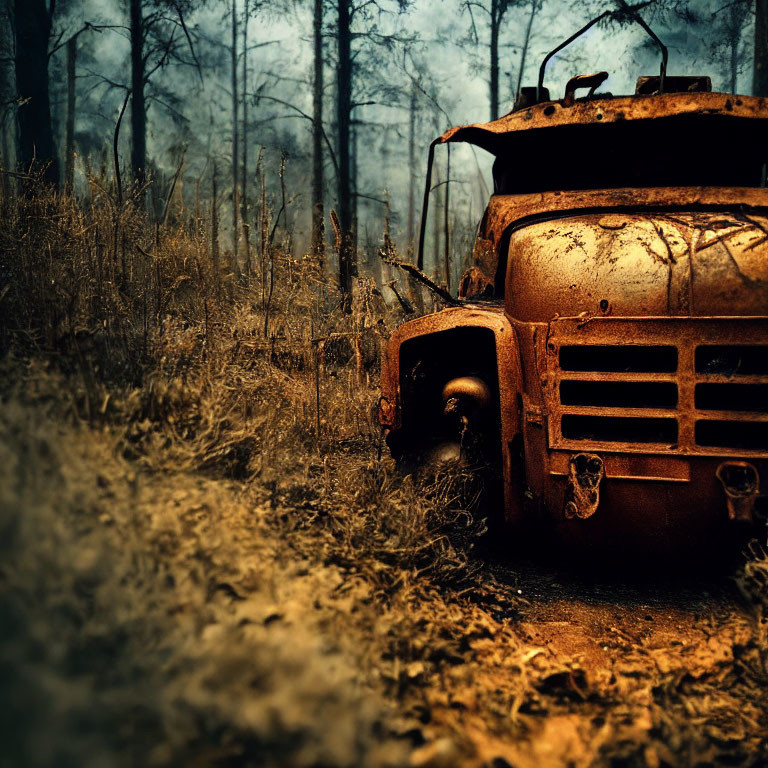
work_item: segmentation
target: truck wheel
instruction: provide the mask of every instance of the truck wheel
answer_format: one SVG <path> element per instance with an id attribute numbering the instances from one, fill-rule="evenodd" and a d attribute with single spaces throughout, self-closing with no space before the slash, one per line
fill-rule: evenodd
<path id="1" fill-rule="evenodd" d="M 444 441 L 425 448 L 419 453 L 399 462 L 399 465 L 404 473 L 412 475 L 415 481 L 425 494 L 438 498 L 453 510 L 468 513 L 476 523 L 480 523 L 498 515 L 498 511 L 493 506 L 494 493 L 489 493 L 488 478 L 488 468 L 482 458 L 477 445 L 463 446 L 459 441 Z M 465 441 L 471 442 L 465 433 Z"/>
<path id="2" fill-rule="evenodd" d="M 496 509 L 498 478 L 496 455 L 498 451 L 497 399 L 484 379 L 477 374 L 450 377 L 441 385 L 430 385 L 430 396 L 423 399 L 419 411 L 413 411 L 412 429 L 389 434 L 387 441 L 402 471 L 413 476 L 426 493 L 448 497 L 453 507 L 470 513 L 475 520 L 495 520 L 503 517 L 501 506 Z"/>

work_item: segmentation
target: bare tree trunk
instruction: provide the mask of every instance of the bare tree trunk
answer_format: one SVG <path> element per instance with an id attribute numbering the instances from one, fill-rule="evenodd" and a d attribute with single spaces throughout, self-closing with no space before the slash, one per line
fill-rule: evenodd
<path id="1" fill-rule="evenodd" d="M 535 15 L 538 8 L 538 4 L 539 0 L 532 0 L 531 5 L 531 10 L 525 34 L 520 57 L 520 61 L 518 75 L 514 97 L 515 101 L 519 97 L 523 79 L 527 55 L 529 48 L 531 34 Z"/>
<path id="2" fill-rule="evenodd" d="M 2 167 L 6 170 L 11 170 L 15 164 L 15 120 L 16 88 L 13 64 L 14 49 L 12 17 L 10 3 L 3 3 L 3 17 L 0 27 L 0 144 Z M 11 192 L 10 176 L 3 174 L 0 180 L 4 197 L 8 197 Z"/>
<path id="3" fill-rule="evenodd" d="M 496 120 L 499 116 L 499 27 L 500 21 L 499 14 L 500 12 L 499 7 L 502 0 L 491 0 L 490 23 L 490 45 L 489 49 L 490 57 L 490 75 L 489 79 L 490 97 L 490 120 Z"/>
<path id="4" fill-rule="evenodd" d="M 356 121 L 351 121 L 350 132 L 351 149 L 350 154 L 351 195 L 352 207 L 352 218 L 350 234 L 350 272 L 353 277 L 358 276 L 358 208 L 359 202 L 357 181 L 358 179 L 358 135 L 360 123 Z"/>
<path id="5" fill-rule="evenodd" d="M 194 194 L 194 204 L 192 218 L 190 224 L 190 233 L 195 240 L 199 239 L 202 231 L 202 217 L 200 191 L 200 178 L 195 179 Z"/>
<path id="6" fill-rule="evenodd" d="M 3 170 L 9 170 L 12 165 L 9 146 L 6 114 L 4 110 L 0 115 L 0 151 L 2 154 L 0 158 Z M 6 172 L 0 175 L 0 189 L 2 192 L 3 199 L 9 199 L 11 192 L 10 178 Z"/>
<path id="7" fill-rule="evenodd" d="M 312 252 L 317 258 L 322 272 L 324 264 L 325 245 L 324 238 L 324 217 L 323 116 L 323 93 L 324 65 L 322 23 L 323 19 L 323 0 L 314 0 L 313 32 L 314 36 L 313 118 L 312 125 L 312 145 L 313 149 L 312 168 L 312 229 L 311 244 Z"/>
<path id="8" fill-rule="evenodd" d="M 32 168 L 40 169 L 46 182 L 56 185 L 59 181 L 59 171 L 53 136 L 49 95 L 48 62 L 48 46 L 51 29 L 51 18 L 43 0 L 15 0 L 15 61 L 18 109 L 19 144 L 20 160 L 25 170 Z"/>
<path id="9" fill-rule="evenodd" d="M 248 152 L 249 148 L 248 125 L 248 103 L 247 99 L 248 91 L 248 26 L 250 10 L 250 0 L 245 0 L 244 12 L 243 31 L 242 37 L 243 41 L 242 54 L 243 58 L 242 67 L 242 95 L 243 107 L 242 130 L 242 171 L 240 192 L 241 198 L 241 223 L 245 253 L 245 270 L 250 280 L 252 267 L 251 262 L 250 237 L 250 220 L 248 202 L 248 163 L 249 157 Z"/>
<path id="10" fill-rule="evenodd" d="M 417 100 L 417 90 L 416 81 L 412 80 L 409 110 L 408 143 L 408 153 L 409 175 L 407 231 L 408 247 L 413 251 L 415 247 L 415 216 L 416 194 L 416 139 L 415 135 Z"/>
<path id="11" fill-rule="evenodd" d="M 237 45 L 238 41 L 237 8 L 237 0 L 232 0 L 231 19 L 232 28 L 231 51 L 231 79 L 232 101 L 232 234 L 233 256 L 233 271 L 238 270 L 239 212 L 239 197 L 238 193 L 239 179 L 238 169 L 239 155 L 239 97 L 237 67 Z"/>
<path id="12" fill-rule="evenodd" d="M 350 163 L 350 134 L 352 75 L 351 38 L 351 0 L 337 0 L 337 44 L 338 48 L 337 75 L 337 119 L 338 141 L 338 195 L 340 238 L 339 249 L 339 287 L 342 297 L 342 305 L 345 310 L 349 310 L 351 305 L 351 241 L 352 213 Z"/>
<path id="13" fill-rule="evenodd" d="M 389 195 L 388 192 L 386 197 L 385 214 L 384 241 L 384 251 L 387 255 L 391 255 L 393 251 L 393 245 L 390 234 L 390 229 L 391 209 Z M 377 259 L 379 266 L 379 286 L 382 288 L 389 279 L 388 266 L 384 260 L 380 258 Z"/>
<path id="14" fill-rule="evenodd" d="M 219 228 L 218 205 L 217 167 L 214 159 L 212 164 L 211 185 L 211 260 L 215 283 L 217 299 L 220 299 L 220 274 L 219 251 Z"/>
<path id="15" fill-rule="evenodd" d="M 77 48 L 77 36 L 74 36 L 67 41 L 67 110 L 66 125 L 65 190 L 71 195 L 74 184 L 74 136 L 76 101 L 76 70 Z"/>
<path id="16" fill-rule="evenodd" d="M 751 13 L 751 0 L 735 0 L 730 5 L 727 25 L 725 29 L 729 48 L 729 73 L 730 91 L 735 95 L 738 91 L 738 81 L 739 69 L 742 62 L 745 44 L 744 37 L 745 26 Z"/>
<path id="17" fill-rule="evenodd" d="M 753 88 L 753 95 L 760 96 L 768 96 L 768 0 L 755 0 L 754 53 Z"/>
<path id="18" fill-rule="evenodd" d="M 132 93 L 131 102 L 131 163 L 134 180 L 138 186 L 143 185 L 146 179 L 147 162 L 146 145 L 146 114 L 145 85 L 146 79 L 144 51 L 145 35 L 144 22 L 142 10 L 142 0 L 130 0 L 131 80 Z"/>
<path id="19" fill-rule="evenodd" d="M 738 23 L 738 16 L 736 7 L 732 5 L 731 12 L 731 29 L 730 52 L 730 92 L 735 95 L 737 91 L 738 66 L 740 34 L 740 26 Z"/>
<path id="20" fill-rule="evenodd" d="M 432 266 L 432 274 L 435 279 L 439 281 L 440 265 L 440 236 L 441 232 L 440 217 L 440 197 L 441 191 L 439 166 L 435 162 L 433 174 L 434 187 L 436 187 L 434 194 L 434 210 L 432 222 L 433 223 Z"/>
<path id="21" fill-rule="evenodd" d="M 267 205 L 266 182 L 266 176 L 261 155 L 259 162 L 260 174 L 260 188 L 261 192 L 260 203 L 260 272 L 262 299 L 262 307 L 266 306 L 266 263 L 268 247 L 268 231 L 269 223 Z"/>

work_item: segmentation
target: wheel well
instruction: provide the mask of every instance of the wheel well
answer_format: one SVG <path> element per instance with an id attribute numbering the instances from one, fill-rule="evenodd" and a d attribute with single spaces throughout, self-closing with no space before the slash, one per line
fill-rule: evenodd
<path id="1" fill-rule="evenodd" d="M 443 415 L 442 390 L 447 382 L 459 376 L 477 376 L 487 384 L 493 396 L 492 412 L 488 422 L 488 440 L 498 446 L 500 437 L 499 388 L 495 334 L 490 329 L 481 327 L 461 327 L 409 339 L 400 347 L 400 389 L 402 413 L 402 428 L 395 443 L 391 446 L 395 454 L 416 451 L 431 443 L 455 439 L 455 435 L 446 434 L 449 427 Z"/>

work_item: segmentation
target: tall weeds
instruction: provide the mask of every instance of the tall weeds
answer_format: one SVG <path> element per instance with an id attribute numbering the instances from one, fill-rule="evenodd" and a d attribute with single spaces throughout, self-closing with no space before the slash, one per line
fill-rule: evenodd
<path id="1" fill-rule="evenodd" d="M 485 524 L 472 515 L 475 481 L 462 472 L 439 475 L 422 488 L 387 461 L 373 410 L 380 349 L 399 317 L 386 307 L 371 280 L 358 281 L 351 313 L 341 312 L 333 282 L 311 258 L 293 256 L 261 213 L 263 237 L 250 268 L 239 271 L 199 215 L 152 222 L 130 198 L 118 202 L 106 182 L 94 180 L 85 202 L 45 192 L 0 199 L 0 692 L 0 765 L 138 765 L 381 766 L 406 764 L 406 746 L 447 732 L 472 764 L 507 765 L 488 745 L 505 739 L 510 756 L 530 737 L 553 765 L 549 724 L 577 719 L 594 765 L 692 763 L 691 755 L 746 754 L 762 735 L 763 704 L 748 702 L 766 686 L 766 556 L 756 551 L 740 584 L 755 606 L 755 632 L 747 644 L 733 644 L 733 663 L 719 659 L 691 678 L 684 665 L 664 673 L 655 647 L 633 642 L 602 682 L 579 677 L 580 657 L 540 648 L 535 625 L 519 630 L 510 619 L 526 605 L 511 584 L 496 584 L 471 555 Z M 435 749 L 442 739 L 411 759 L 413 765 L 457 764 L 461 755 Z M 588 640 L 607 655 L 611 633 Z M 690 651 L 710 656 L 706 639 Z"/>
<path id="2" fill-rule="evenodd" d="M 483 527 L 467 513 L 466 477 L 444 477 L 427 493 L 371 460 L 381 455 L 381 436 L 373 408 L 381 348 L 398 317 L 388 310 L 372 279 L 357 279 L 351 312 L 342 312 L 334 284 L 311 257 L 296 258 L 273 243 L 276 229 L 262 213 L 266 236 L 261 249 L 262 268 L 239 271 L 226 254 L 217 255 L 199 218 L 180 216 L 168 223 L 151 223 L 133 199 L 118 200 L 106 183 L 92 181 L 89 199 L 84 203 L 40 189 L 33 194 L 4 199 L 0 233 L 3 346 L 5 354 L 45 362 L 57 373 L 56 386 L 64 410 L 77 421 L 114 430 L 124 456 L 154 470 L 195 471 L 253 482 L 269 490 L 273 504 L 302 485 L 312 495 L 320 488 L 332 561 L 345 564 L 357 563 L 384 584 L 403 568 L 429 574 L 442 584 L 462 582 L 472 570 L 465 554 Z M 230 260 L 230 270 L 218 268 Z"/>
<path id="3" fill-rule="evenodd" d="M 353 313 L 340 313 L 333 283 L 310 258 L 298 258 L 266 241 L 268 268 L 241 274 L 234 264 L 221 269 L 203 225 L 197 218 L 153 225 L 131 200 L 120 204 L 95 180 L 86 205 L 48 191 L 3 199 L 0 226 L 0 342 L 4 353 L 47 360 L 68 377 L 73 415 L 90 423 L 124 423 L 129 450 L 138 455 L 150 446 L 163 448 L 169 460 L 184 466 L 223 470 L 242 476 L 253 469 L 254 447 L 273 452 L 280 441 L 321 444 L 377 437 L 370 410 L 370 386 L 389 319 L 373 285 L 360 280 Z"/>
<path id="4" fill-rule="evenodd" d="M 371 280 L 358 280 L 351 312 L 342 312 L 333 282 L 310 257 L 296 257 L 267 238 L 260 267 L 240 272 L 215 248 L 199 219 L 153 224 L 130 199 L 118 203 L 105 183 L 93 182 L 86 202 L 44 191 L 0 200 L 0 395 L 7 413 L 0 421 L 0 457 L 4 458 L 0 518 L 6 548 L 0 568 L 0 614 L 12 621 L 13 632 L 0 645 L 0 676 L 42 719 L 63 712 L 49 749 L 35 746 L 36 721 L 16 711 L 9 755 L 35 765 L 103 759 L 103 764 L 154 764 L 186 764 L 196 755 L 225 764 L 292 765 L 384 765 L 394 760 L 374 745 L 387 740 L 362 680 L 358 656 L 369 682 L 377 679 L 378 656 L 426 659 L 440 643 L 411 642 L 394 606 L 414 605 L 412 624 L 427 625 L 426 609 L 415 604 L 433 586 L 465 584 L 472 570 L 458 536 L 471 540 L 481 529 L 455 505 L 457 495 L 446 484 L 428 498 L 375 460 L 382 446 L 374 409 L 380 350 L 395 321 Z M 306 563 L 333 607 L 339 571 L 363 594 L 375 594 L 363 624 L 332 609 L 352 637 L 329 656 L 328 637 L 309 630 L 329 616 L 326 610 L 304 620 L 313 595 L 292 569 L 291 562 Z M 301 611 L 287 627 L 259 618 L 274 600 L 282 618 L 293 589 Z M 377 624 L 383 606 L 393 613 L 385 633 Z M 216 491 L 190 493 L 203 479 Z M 366 650 L 349 648 L 365 632 Z M 23 649 L 32 645 L 42 650 L 33 659 Z M 83 739 L 66 744 L 76 731 Z"/>

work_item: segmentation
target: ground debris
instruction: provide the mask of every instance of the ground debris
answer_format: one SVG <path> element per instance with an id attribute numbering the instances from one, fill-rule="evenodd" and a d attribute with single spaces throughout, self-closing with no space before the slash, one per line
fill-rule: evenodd
<path id="1" fill-rule="evenodd" d="M 4 716 L 0 732 L 11 766 L 87 765 L 434 766 L 557 768 L 573 765 L 609 766 L 752 765 L 768 762 L 768 568 L 763 551 L 755 549 L 738 577 L 739 593 L 728 580 L 627 584 L 605 573 L 599 583 L 534 560 L 502 561 L 481 548 L 486 525 L 471 509 L 472 484 L 462 471 L 421 484 L 386 460 L 375 416 L 377 339 L 386 336 L 389 318 L 358 307 L 350 316 L 328 310 L 308 289 L 296 264 L 291 281 L 279 282 L 271 318 L 275 335 L 265 339 L 257 295 L 249 294 L 229 313 L 194 321 L 186 304 L 153 328 L 147 342 L 153 352 L 130 385 L 84 376 L 35 356 L 3 359 L 0 396 L 0 678 Z M 314 336 L 295 318 L 294 305 L 313 313 Z"/>

